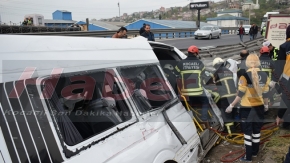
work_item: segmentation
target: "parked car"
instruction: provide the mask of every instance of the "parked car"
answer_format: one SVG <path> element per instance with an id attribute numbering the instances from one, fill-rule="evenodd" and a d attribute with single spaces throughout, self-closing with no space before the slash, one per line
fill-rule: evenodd
<path id="1" fill-rule="evenodd" d="M 243 25 L 243 26 L 245 30 L 245 34 L 248 35 L 249 33 L 249 31 L 251 27 L 251 25 Z M 238 36 L 239 32 L 238 30 L 240 29 L 237 29 L 237 34 Z"/>
<path id="2" fill-rule="evenodd" d="M 195 39 L 204 38 L 212 39 L 213 38 L 220 38 L 221 36 L 221 29 L 218 28 L 220 27 L 214 26 L 206 26 L 202 27 L 203 28 L 197 30 L 194 34 Z"/>

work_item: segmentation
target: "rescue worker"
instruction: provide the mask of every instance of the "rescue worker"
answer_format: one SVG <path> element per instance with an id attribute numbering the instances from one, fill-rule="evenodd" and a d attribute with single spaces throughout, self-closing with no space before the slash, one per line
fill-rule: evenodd
<path id="1" fill-rule="evenodd" d="M 231 102 L 233 101 L 236 95 L 236 89 L 234 80 L 233 76 L 233 72 L 229 70 L 226 66 L 227 63 L 222 59 L 218 57 L 213 60 L 213 66 L 216 70 L 216 72 L 214 74 L 214 78 L 217 88 L 217 90 L 220 96 L 220 100 L 218 101 L 217 106 L 221 109 L 222 115 L 223 118 L 225 123 L 232 122 L 234 121 L 236 111 L 235 111 L 231 113 L 226 113 L 225 110 L 230 103 Z"/>
<path id="2" fill-rule="evenodd" d="M 203 89 L 203 78 L 205 75 L 205 67 L 203 63 L 198 59 L 199 49 L 195 46 L 193 45 L 188 48 L 188 56 L 186 59 L 179 61 L 175 68 L 176 73 L 174 73 L 179 75 L 179 79 L 177 85 L 179 87 L 181 95 L 188 96 L 191 106 L 194 102 L 194 104 L 201 104 L 202 111 L 201 116 L 202 124 L 204 124 L 208 129 L 210 126 L 208 120 L 208 113 L 209 101 Z"/>
<path id="3" fill-rule="evenodd" d="M 266 31 L 266 26 L 265 24 L 261 30 L 261 34 L 265 39 Z"/>
<path id="4" fill-rule="evenodd" d="M 239 81 L 239 79 L 247 70 L 246 64 L 245 63 L 246 59 L 249 54 L 250 53 L 246 50 L 243 50 L 240 52 L 241 62 L 238 66 L 239 68 L 237 72 L 237 78 Z"/>
<path id="5" fill-rule="evenodd" d="M 279 49 L 275 47 L 268 41 L 267 41 L 263 43 L 263 46 L 267 46 L 269 48 L 270 52 L 269 57 L 270 55 L 270 57 L 273 61 L 277 60 L 279 52 Z"/>
<path id="6" fill-rule="evenodd" d="M 274 63 L 271 59 L 269 55 L 270 51 L 270 50 L 267 46 L 263 46 L 260 50 L 260 54 L 261 70 L 264 71 L 268 76 L 270 81 L 272 78 L 272 74 L 275 68 L 274 67 Z M 275 92 L 274 93 L 274 89 L 270 90 L 272 91 L 269 91 L 268 97 L 270 98 L 269 101 L 270 105 L 272 105 L 274 100 L 273 96 Z"/>
<path id="7" fill-rule="evenodd" d="M 178 92 L 176 84 L 176 75 L 174 73 L 174 67 L 170 64 L 165 64 L 163 68 L 164 73 L 168 80 L 171 85 L 176 93 L 178 93 Z"/>
<path id="8" fill-rule="evenodd" d="M 246 155 L 240 159 L 242 161 L 251 162 L 253 156 L 256 157 L 259 151 L 260 139 L 261 134 L 260 132 L 263 125 L 264 116 L 264 112 L 268 110 L 268 99 L 267 94 L 269 90 L 269 85 L 268 85 L 270 81 L 266 73 L 260 70 L 260 62 L 259 57 L 255 54 L 250 54 L 246 60 L 246 65 L 248 68 L 247 72 L 240 77 L 239 82 L 238 90 L 238 94 L 233 102 L 227 107 L 226 112 L 230 113 L 235 105 L 241 100 L 241 106 L 240 113 L 242 126 L 244 134 L 244 142 L 246 149 Z"/>
<path id="9" fill-rule="evenodd" d="M 275 71 L 274 71 L 272 76 L 272 80 L 270 83 L 270 87 L 272 88 L 276 87 L 275 86 L 278 81 L 280 86 L 282 91 L 282 95 L 280 105 L 280 109 L 278 110 L 278 114 L 276 120 L 277 125 L 282 122 L 283 122 L 283 127 L 289 129 L 290 124 L 289 120 L 290 120 L 289 114 L 290 108 L 290 83 L 289 79 L 290 75 L 290 25 L 289 25 L 286 30 L 286 42 L 280 45 L 279 50 L 279 54 L 276 62 L 275 63 Z"/>

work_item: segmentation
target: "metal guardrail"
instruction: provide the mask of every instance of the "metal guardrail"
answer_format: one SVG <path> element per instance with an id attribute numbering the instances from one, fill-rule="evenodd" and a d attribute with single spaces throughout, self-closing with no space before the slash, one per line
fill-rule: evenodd
<path id="1" fill-rule="evenodd" d="M 230 57 L 239 56 L 241 50 L 247 50 L 250 52 L 255 52 L 259 51 L 262 45 L 264 38 L 265 37 L 259 37 L 254 40 L 243 42 L 238 43 L 240 44 L 225 45 L 219 46 L 213 47 L 215 46 L 201 47 L 200 50 L 200 54 L 201 58 L 219 57 L 224 58 Z M 179 49 L 186 54 L 187 54 L 187 49 Z"/>
<path id="2" fill-rule="evenodd" d="M 32 32 L 26 33 L 28 32 L 21 33 L 21 29 L 23 31 L 19 26 L 19 29 L 13 29 L 16 30 L 9 33 L 9 32 L 4 33 L 6 34 L 29 35 L 36 35 L 65 36 L 71 36 L 92 37 L 111 37 L 114 33 L 115 35 L 116 31 L 70 31 L 67 30 L 63 31 L 58 31 L 54 30 L 53 32 L 51 31 L 45 31 L 43 28 L 41 31 L 40 27 L 31 27 Z M 153 32 L 155 36 L 155 38 L 159 39 L 166 38 L 176 38 L 193 37 L 194 33 L 197 29 L 198 28 L 176 28 L 174 29 L 152 29 L 151 32 Z M 222 31 L 222 34 L 235 34 L 237 29 L 237 27 L 224 27 L 219 29 L 223 30 Z M 127 34 L 129 38 L 139 36 L 139 30 L 128 30 Z M 0 26 L 0 33 L 2 33 L 2 32 L 1 28 L 4 26 Z M 59 30 L 62 28 L 58 29 Z"/>
<path id="3" fill-rule="evenodd" d="M 14 26 L 0 25 L 0 34 L 12 34 L 18 33 L 16 34 L 25 33 L 45 33 L 60 32 L 75 31 L 79 31 L 82 29 L 78 27 L 69 27 L 65 28 L 59 27 L 53 27 L 35 26 Z"/>

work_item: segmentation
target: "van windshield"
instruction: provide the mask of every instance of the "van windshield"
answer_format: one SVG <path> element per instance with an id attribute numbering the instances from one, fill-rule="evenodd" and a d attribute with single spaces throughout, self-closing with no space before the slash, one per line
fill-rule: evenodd
<path id="1" fill-rule="evenodd" d="M 119 69 L 120 74 L 126 85 L 129 89 L 134 101 L 138 107 L 139 111 L 143 113 L 154 110 L 161 107 L 172 100 L 174 98 L 173 94 L 173 90 L 169 87 L 168 83 L 163 77 L 162 73 L 156 65 L 148 65 L 146 66 L 123 67 Z"/>

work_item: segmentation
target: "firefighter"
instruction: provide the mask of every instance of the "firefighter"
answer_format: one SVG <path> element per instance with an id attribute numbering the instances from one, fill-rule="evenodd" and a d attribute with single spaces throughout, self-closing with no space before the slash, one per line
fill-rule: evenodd
<path id="1" fill-rule="evenodd" d="M 235 113 L 237 112 L 227 113 L 225 111 L 226 107 L 230 105 L 228 104 L 233 101 L 236 95 L 236 89 L 234 80 L 233 76 L 233 72 L 229 70 L 226 66 L 226 62 L 222 59 L 218 57 L 213 60 L 213 66 L 216 70 L 216 72 L 214 74 L 214 78 L 217 88 L 218 92 L 220 96 L 220 100 L 218 101 L 217 105 L 221 110 L 224 121 L 225 122 L 232 122 L 234 121 Z"/>
<path id="2" fill-rule="evenodd" d="M 236 89 L 233 72 L 226 67 L 229 64 L 222 59 L 218 57 L 213 60 L 213 66 L 216 70 L 213 76 L 214 76 L 215 83 L 217 87 L 217 92 L 218 92 L 220 96 L 220 100 L 217 102 L 217 106 L 221 109 L 222 117 L 225 123 L 225 126 L 230 126 L 231 133 L 235 130 L 233 125 L 231 125 L 234 121 L 236 112 L 235 108 L 234 111 L 230 113 L 226 113 L 225 110 L 234 99 L 236 95 Z M 225 132 L 227 131 L 226 129 Z"/>
<path id="3" fill-rule="evenodd" d="M 174 67 L 170 64 L 165 64 L 163 68 L 164 73 L 168 80 L 171 85 L 176 93 L 178 93 L 176 85 L 176 75 L 174 73 Z"/>
<path id="4" fill-rule="evenodd" d="M 241 161 L 251 162 L 253 156 L 254 157 L 258 155 L 259 149 L 261 132 L 260 132 L 263 125 L 264 116 L 264 112 L 268 110 L 268 101 L 267 94 L 269 90 L 269 85 L 268 85 L 270 81 L 266 73 L 260 70 L 260 62 L 259 57 L 255 54 L 250 54 L 246 60 L 246 65 L 248 68 L 247 72 L 240 77 L 239 82 L 238 90 L 238 94 L 233 102 L 227 107 L 226 112 L 230 113 L 235 105 L 241 100 L 241 106 L 240 113 L 242 126 L 244 134 L 244 142 L 246 149 L 246 153 L 245 157 L 241 157 Z"/>
<path id="5" fill-rule="evenodd" d="M 268 74 L 269 80 L 273 79 L 272 78 L 272 74 L 274 70 L 274 63 L 270 57 L 269 55 L 270 53 L 270 48 L 269 50 L 268 46 L 263 46 L 260 50 L 260 54 L 261 70 Z M 272 91 L 269 91 L 268 97 L 270 98 L 269 101 L 270 105 L 272 105 L 274 100 L 273 96 L 275 92 L 274 93 L 274 89 L 270 90 Z"/>
<path id="6" fill-rule="evenodd" d="M 198 57 L 199 51 L 198 47 L 197 47 L 193 45 L 188 48 L 188 56 L 186 59 L 182 60 L 177 64 L 175 68 L 176 72 L 179 76 L 178 84 L 177 84 L 180 90 L 181 95 L 188 96 L 191 105 L 194 104 L 192 103 L 201 105 L 202 113 L 201 111 L 201 116 L 202 124 L 204 124 L 208 129 L 210 126 L 208 120 L 208 113 L 209 101 L 203 89 L 203 85 L 204 83 L 203 79 L 206 75 L 205 74 L 205 68 L 204 64 L 200 61 Z"/>
<path id="7" fill-rule="evenodd" d="M 280 109 L 278 110 L 278 114 L 276 120 L 277 125 L 282 122 L 283 122 L 283 127 L 289 129 L 290 124 L 289 119 L 290 121 L 289 113 L 290 115 L 290 83 L 289 79 L 290 75 L 290 25 L 289 25 L 286 30 L 286 42 L 280 45 L 279 50 L 279 54 L 276 62 L 275 63 L 275 71 L 274 71 L 272 76 L 272 80 L 270 83 L 270 88 L 274 88 L 277 82 L 278 84 L 278 81 L 282 91 L 282 99 L 280 103 Z"/>
<path id="8" fill-rule="evenodd" d="M 279 52 L 279 49 L 275 47 L 268 41 L 267 41 L 263 43 L 263 46 L 267 46 L 269 48 L 270 52 L 270 54 L 269 55 L 272 60 L 275 61 L 277 60 Z"/>

